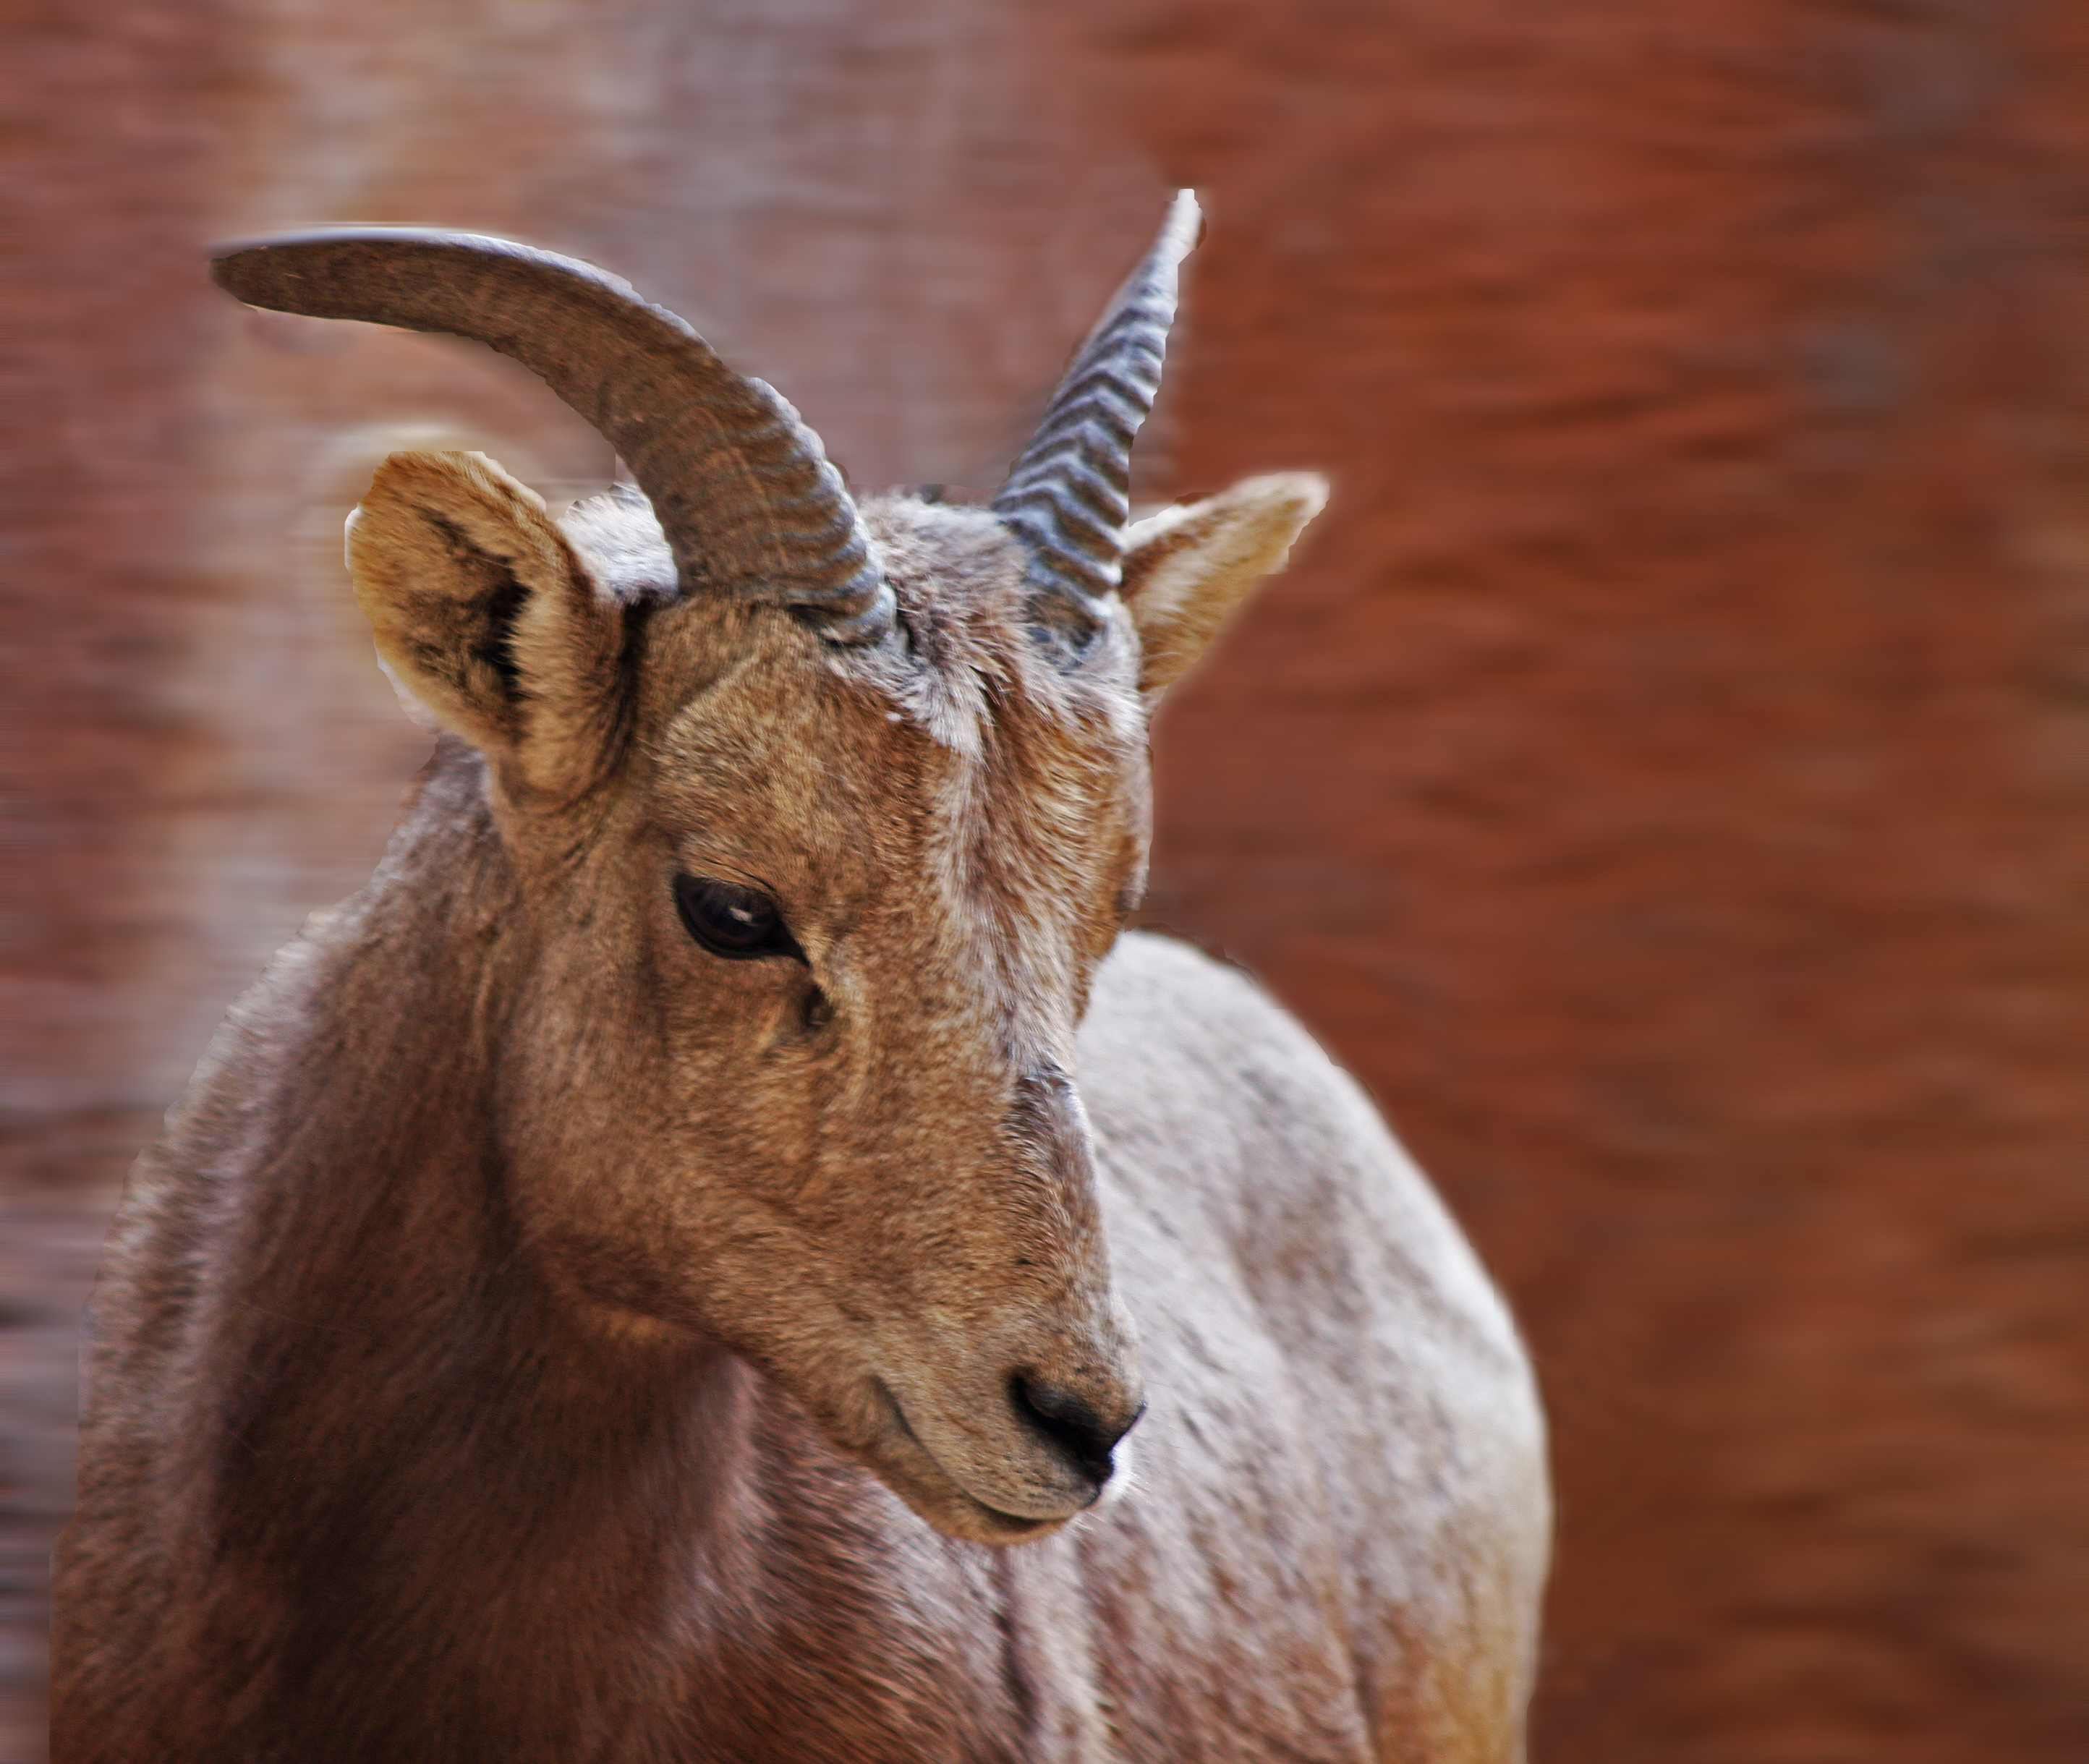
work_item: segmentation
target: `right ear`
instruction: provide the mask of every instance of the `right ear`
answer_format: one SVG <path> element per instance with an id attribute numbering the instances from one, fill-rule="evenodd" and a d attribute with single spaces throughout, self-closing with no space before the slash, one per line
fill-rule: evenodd
<path id="1" fill-rule="evenodd" d="M 1169 507 L 1133 525 L 1126 533 L 1120 594 L 1129 607 L 1144 649 L 1140 685 L 1151 700 L 1188 670 L 1220 627 L 1263 576 L 1280 567 L 1298 535 L 1326 503 L 1328 484 L 1316 473 L 1290 473 L 1244 480 L 1216 496 L 1190 505 Z"/>
<path id="2" fill-rule="evenodd" d="M 397 684 L 444 726 L 484 751 L 511 794 L 567 801 L 596 780 L 606 762 L 616 719 L 623 618 L 616 602 L 600 593 L 538 495 L 479 453 L 404 452 L 384 460 L 349 527 L 347 556 L 358 602 L 372 624 L 379 653 Z"/>

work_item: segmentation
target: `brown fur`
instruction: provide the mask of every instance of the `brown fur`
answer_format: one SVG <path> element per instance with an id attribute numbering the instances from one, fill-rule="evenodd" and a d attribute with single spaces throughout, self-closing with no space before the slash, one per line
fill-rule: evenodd
<path id="1" fill-rule="evenodd" d="M 358 589 L 395 679 L 451 730 L 370 888 L 312 923 L 235 1010 L 131 1190 L 95 1306 L 80 1509 L 63 1550 L 56 1754 L 62 1764 L 690 1764 L 700 1761 L 1506 1760 L 1517 1757 L 1546 1532 L 1539 1419 L 1516 1337 L 1469 1250 L 1352 1085 L 1242 978 L 1166 942 L 1117 933 L 1141 883 L 1147 828 L 1143 709 L 1319 506 L 1313 480 L 1269 479 L 1135 530 L 1124 593 L 1092 651 L 1070 662 L 1029 632 L 1020 556 L 990 515 L 894 499 L 867 508 L 907 640 L 841 650 L 783 610 L 667 595 L 673 572 L 642 502 L 614 492 L 551 524 L 532 494 L 475 456 L 400 456 L 380 473 L 350 542 Z M 677 871 L 759 884 L 777 896 L 807 960 L 722 961 L 690 940 L 670 897 Z M 1073 1394 L 1113 1429 L 1152 1405 L 1105 1498 L 1010 1402 L 1015 1376 Z"/>

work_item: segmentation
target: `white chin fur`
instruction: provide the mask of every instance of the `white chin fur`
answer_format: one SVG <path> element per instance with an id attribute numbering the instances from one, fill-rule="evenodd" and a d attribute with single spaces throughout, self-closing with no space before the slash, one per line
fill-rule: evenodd
<path id="1" fill-rule="evenodd" d="M 1135 1477 L 1135 1455 L 1133 1441 L 1128 1436 L 1118 1443 L 1113 1451 L 1113 1472 L 1088 1511 L 1094 1512 L 1116 1504 L 1132 1489 Z"/>

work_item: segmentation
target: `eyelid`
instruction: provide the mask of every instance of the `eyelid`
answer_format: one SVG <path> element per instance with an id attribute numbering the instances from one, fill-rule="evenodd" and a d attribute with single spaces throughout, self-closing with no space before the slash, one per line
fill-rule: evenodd
<path id="1" fill-rule="evenodd" d="M 691 845 L 676 848 L 676 874 L 696 879 L 709 879 L 734 883 L 763 892 L 781 904 L 784 892 L 768 879 L 746 866 L 743 860 L 727 852 L 704 846 Z"/>

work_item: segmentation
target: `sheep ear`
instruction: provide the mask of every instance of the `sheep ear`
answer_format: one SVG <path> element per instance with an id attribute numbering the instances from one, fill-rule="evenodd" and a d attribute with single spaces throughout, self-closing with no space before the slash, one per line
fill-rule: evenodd
<path id="1" fill-rule="evenodd" d="M 1190 667 L 1218 629 L 1260 578 L 1281 567 L 1298 534 L 1326 503 L 1327 481 L 1313 473 L 1285 473 L 1245 480 L 1218 495 L 1190 505 L 1165 509 L 1127 529 L 1120 593 L 1128 605 L 1145 650 L 1141 687 L 1150 696 L 1157 695 Z"/>
<path id="2" fill-rule="evenodd" d="M 566 801 L 594 781 L 607 760 L 615 719 L 621 619 L 617 603 L 600 593 L 536 494 L 481 454 L 409 452 L 391 455 L 376 471 L 370 493 L 349 524 L 348 559 L 357 598 L 374 629 L 378 652 L 397 685 L 442 724 L 485 752 L 511 796 Z"/>

